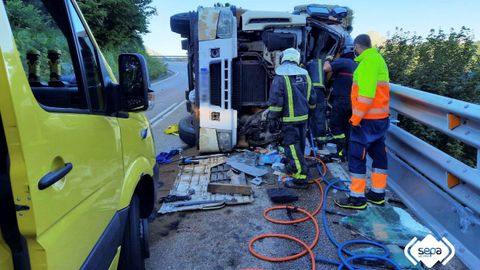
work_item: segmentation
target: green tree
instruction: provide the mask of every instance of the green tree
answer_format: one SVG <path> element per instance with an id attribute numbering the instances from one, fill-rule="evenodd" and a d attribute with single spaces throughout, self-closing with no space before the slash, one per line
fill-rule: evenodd
<path id="1" fill-rule="evenodd" d="M 457 31 L 453 29 L 448 32 L 431 30 L 426 39 L 397 28 L 395 34 L 380 48 L 389 67 L 391 82 L 436 94 L 479 104 L 480 100 L 480 58 L 477 46 L 473 40 L 473 35 L 468 28 L 463 27 Z M 418 137 L 471 166 L 475 166 L 475 150 L 471 147 L 442 134 L 415 121 L 400 116 L 400 126 Z"/>
<path id="2" fill-rule="evenodd" d="M 151 4 L 153 0 L 78 0 L 79 6 L 84 16 L 96 38 L 96 40 L 103 50 L 106 58 L 114 71 L 117 72 L 117 63 L 118 55 L 123 52 L 137 52 L 146 55 L 151 78 L 157 78 L 161 75 L 166 73 L 166 65 L 158 60 L 147 55 L 143 44 L 142 35 L 149 32 L 148 28 L 150 16 L 156 15 L 156 9 Z"/>

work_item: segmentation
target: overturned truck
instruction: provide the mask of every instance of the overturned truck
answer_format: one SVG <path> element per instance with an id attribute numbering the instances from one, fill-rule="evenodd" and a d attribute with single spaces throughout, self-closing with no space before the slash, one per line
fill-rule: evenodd
<path id="1" fill-rule="evenodd" d="M 182 35 L 182 48 L 188 52 L 188 74 L 189 88 L 186 92 L 187 110 L 192 114 L 179 122 L 180 136 L 187 144 L 198 147 L 201 152 L 224 152 L 232 150 L 236 146 L 253 146 L 264 145 L 279 139 L 281 135 L 279 131 L 280 122 L 268 121 L 261 113 L 267 106 L 270 85 L 275 75 L 275 69 L 280 63 L 282 50 L 293 47 L 301 51 L 301 62 L 304 66 L 309 62 L 324 58 L 328 55 L 335 55 L 342 47 L 345 40 L 349 37 L 351 30 L 351 11 L 344 7 L 330 7 L 319 5 L 296 6 L 293 12 L 270 12 L 246 10 L 234 7 L 200 7 L 194 12 L 177 14 L 171 17 L 171 31 Z"/>

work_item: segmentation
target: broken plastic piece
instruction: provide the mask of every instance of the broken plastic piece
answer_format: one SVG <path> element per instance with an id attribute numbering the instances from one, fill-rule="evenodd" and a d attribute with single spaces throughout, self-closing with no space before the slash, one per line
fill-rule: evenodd
<path id="1" fill-rule="evenodd" d="M 260 186 L 263 182 L 262 178 L 258 177 L 256 177 L 252 179 L 251 182 L 253 184 L 257 186 Z"/>
<path id="2" fill-rule="evenodd" d="M 269 172 L 266 170 L 255 167 L 242 163 L 234 161 L 227 161 L 227 164 L 231 166 L 231 167 L 235 169 L 243 172 L 246 174 L 256 177 L 258 177 L 266 175 Z"/>
<path id="3" fill-rule="evenodd" d="M 422 240 L 426 235 L 431 233 L 430 230 L 425 227 L 414 219 L 409 213 L 402 209 L 397 207 L 393 207 L 388 204 L 382 207 L 376 206 L 371 206 L 364 210 L 350 216 L 341 219 L 341 224 L 353 230 L 358 232 L 365 237 L 378 241 L 385 244 L 391 244 L 405 247 L 414 236 Z"/>

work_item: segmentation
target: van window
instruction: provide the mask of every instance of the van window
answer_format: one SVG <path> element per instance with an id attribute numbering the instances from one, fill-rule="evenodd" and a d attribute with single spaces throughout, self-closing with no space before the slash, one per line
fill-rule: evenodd
<path id="1" fill-rule="evenodd" d="M 104 111 L 105 108 L 103 87 L 97 59 L 97 55 L 92 42 L 80 19 L 78 14 L 71 2 L 72 1 L 67 1 L 70 14 L 72 21 L 73 28 L 76 33 L 80 49 L 81 64 L 83 65 L 88 93 L 91 101 L 92 110 L 97 111 Z"/>
<path id="2" fill-rule="evenodd" d="M 82 86 L 83 79 L 78 59 L 72 31 L 70 26 L 67 12 L 64 5 L 55 0 L 7 0 L 6 7 L 8 16 L 16 43 L 25 72 L 34 95 L 37 100 L 46 110 L 75 109 L 89 109 L 88 95 Z M 84 51 L 88 47 L 87 43 L 82 46 L 81 52 L 85 69 L 91 73 L 87 83 L 89 91 L 99 93 L 93 89 L 98 87 L 98 73 L 96 68 L 90 68 L 96 65 L 95 57 Z M 101 110 L 101 106 L 96 103 L 96 108 Z"/>

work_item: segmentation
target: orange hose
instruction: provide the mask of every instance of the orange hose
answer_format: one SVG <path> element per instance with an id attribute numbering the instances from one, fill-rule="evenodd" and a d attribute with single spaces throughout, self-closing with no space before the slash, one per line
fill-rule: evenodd
<path id="1" fill-rule="evenodd" d="M 321 210 L 323 203 L 324 194 L 322 186 L 320 182 L 320 178 L 311 181 L 318 186 L 321 195 L 318 207 L 311 213 L 304 209 L 291 206 L 276 206 L 266 209 L 263 214 L 264 218 L 269 221 L 276 224 L 290 225 L 304 222 L 310 219 L 315 226 L 315 239 L 309 246 L 303 241 L 290 235 L 284 234 L 276 234 L 274 233 L 264 234 L 254 237 L 249 243 L 248 247 L 251 254 L 257 258 L 263 260 L 273 262 L 284 262 L 300 258 L 308 253 L 310 257 L 312 265 L 312 270 L 316 269 L 314 254 L 312 250 L 318 242 L 320 232 L 318 222 L 315 217 Z M 272 237 L 286 239 L 296 242 L 303 246 L 305 250 L 296 254 L 284 257 L 270 257 L 262 255 L 256 252 L 253 247 L 253 244 L 258 240 Z M 274 219 L 268 216 L 268 213 L 274 210 L 279 210 L 284 209 L 296 211 L 305 214 L 305 217 L 293 220 L 282 220 Z M 326 171 L 326 167 L 324 163 L 319 160 L 323 165 L 325 173 Z"/>

